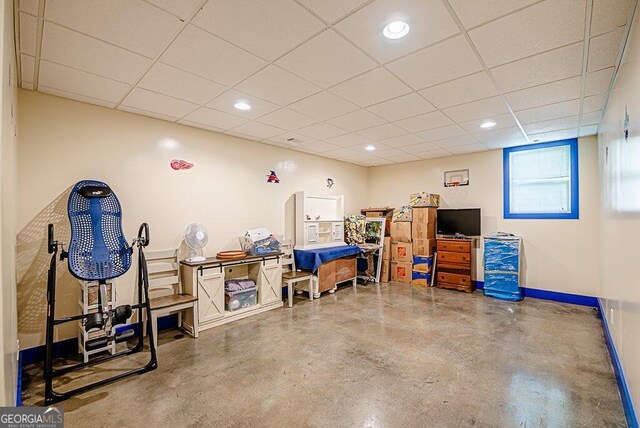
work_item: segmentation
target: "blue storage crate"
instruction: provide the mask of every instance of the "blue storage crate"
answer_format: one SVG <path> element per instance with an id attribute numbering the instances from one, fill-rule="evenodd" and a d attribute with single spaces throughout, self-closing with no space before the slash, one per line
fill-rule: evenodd
<path id="1" fill-rule="evenodd" d="M 523 296 L 522 290 L 520 286 L 520 269 L 521 241 L 519 237 L 507 236 L 493 236 L 489 237 L 485 237 L 484 246 L 484 295 L 506 300 L 516 301 L 522 300 Z"/>
<path id="2" fill-rule="evenodd" d="M 523 296 L 520 288 L 518 275 L 511 273 L 485 273 L 484 284 L 484 293 L 485 295 L 506 300 L 517 301 L 522 300 Z"/>

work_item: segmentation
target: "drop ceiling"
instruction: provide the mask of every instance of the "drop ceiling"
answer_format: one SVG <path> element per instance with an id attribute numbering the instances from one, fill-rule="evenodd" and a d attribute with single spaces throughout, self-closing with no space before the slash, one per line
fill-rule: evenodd
<path id="1" fill-rule="evenodd" d="M 181 0 L 20 0 L 16 17 L 21 87 L 46 93 L 367 166 L 412 161 L 596 134 L 637 0 Z M 403 39 L 387 40 L 381 34 L 385 25 L 398 19 L 407 22 L 412 30 Z M 233 107 L 237 101 L 248 102 L 253 108 L 244 112 Z M 485 121 L 496 122 L 491 129 L 479 127 Z"/>

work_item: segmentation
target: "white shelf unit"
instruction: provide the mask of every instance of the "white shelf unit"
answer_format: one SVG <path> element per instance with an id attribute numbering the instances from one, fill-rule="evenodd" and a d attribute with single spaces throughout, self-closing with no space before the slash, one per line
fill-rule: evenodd
<path id="1" fill-rule="evenodd" d="M 86 332 L 81 319 L 78 323 L 78 347 L 79 351 L 83 356 L 83 361 L 87 363 L 92 355 L 108 352 L 113 355 L 116 351 L 116 345 L 115 341 L 109 341 L 105 347 L 87 351 L 85 346 L 87 341 L 102 337 L 107 333 L 103 330 L 92 332 Z M 99 288 L 98 281 L 83 281 L 79 280 L 78 304 L 82 314 L 94 313 L 98 311 L 98 298 Z M 116 296 L 116 289 L 114 280 L 109 280 L 107 283 L 107 296 L 108 300 L 107 305 L 110 310 L 115 308 Z"/>
<path id="2" fill-rule="evenodd" d="M 323 196 L 311 195 L 305 192 L 295 192 L 295 226 L 296 232 L 295 249 L 302 250 L 336 246 L 344 243 L 344 195 L 327 195 Z"/>

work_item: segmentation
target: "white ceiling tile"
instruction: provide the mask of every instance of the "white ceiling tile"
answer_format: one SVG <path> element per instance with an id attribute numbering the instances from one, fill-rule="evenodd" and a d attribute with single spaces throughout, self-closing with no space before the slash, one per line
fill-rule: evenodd
<path id="1" fill-rule="evenodd" d="M 320 91 L 320 88 L 274 65 L 270 65 L 237 85 L 237 89 L 259 97 L 283 106 L 294 102 Z"/>
<path id="2" fill-rule="evenodd" d="M 390 123 L 385 124 L 381 125 L 362 130 L 357 133 L 361 135 L 372 140 L 378 141 L 400 136 L 407 134 L 407 131 L 395 125 Z"/>
<path id="3" fill-rule="evenodd" d="M 349 131 L 354 132 L 386 123 L 384 120 L 369 112 L 363 109 L 361 109 L 326 121 L 330 124 Z"/>
<path id="4" fill-rule="evenodd" d="M 332 138 L 325 140 L 329 143 L 342 147 L 350 147 L 368 144 L 374 143 L 373 142 L 364 137 L 354 133 L 350 133 L 352 134 L 348 134 Z"/>
<path id="5" fill-rule="evenodd" d="M 514 11 L 525 7 L 539 0 L 486 0 L 482 1 L 456 0 L 450 0 L 450 3 L 465 28 L 469 29 L 478 25 L 508 14 Z"/>
<path id="6" fill-rule="evenodd" d="M 287 148 L 287 149 L 291 147 L 291 144 L 289 143 L 283 143 L 270 140 L 263 140 L 260 142 L 271 146 L 273 146 L 283 148 Z"/>
<path id="7" fill-rule="evenodd" d="M 46 61 L 41 61 L 40 65 L 39 80 L 39 84 L 49 87 L 95 99 L 98 99 L 114 103 L 120 100 L 131 88 L 129 85 L 102 77 L 66 67 Z"/>
<path id="8" fill-rule="evenodd" d="M 491 70 L 492 73 L 497 82 L 504 92 L 510 92 L 559 80 L 580 75 L 582 71 L 583 43 L 578 43 L 554 50 L 497 67 Z"/>
<path id="9" fill-rule="evenodd" d="M 140 0 L 56 0 L 47 3 L 45 10 L 45 19 L 62 25 L 66 27 L 92 36 L 151 58 L 157 58 L 178 33 L 182 27 L 182 22 L 176 17 Z"/>
<path id="10" fill-rule="evenodd" d="M 194 11 L 197 6 L 201 3 L 201 0 L 182 0 L 178 1 L 174 0 L 145 0 L 164 10 L 178 17 L 183 20 L 190 16 Z"/>
<path id="11" fill-rule="evenodd" d="M 111 108 L 115 107 L 116 103 L 89 97 L 70 92 L 68 92 L 54 88 L 50 88 L 44 85 L 40 84 L 37 91 L 57 96 L 75 100 L 80 101 L 86 103 L 93 104 L 105 107 Z M 33 89 L 32 86 L 27 89 Z M 147 114 L 145 113 L 138 113 L 141 114 Z M 167 120 L 171 120 L 168 117 Z M 30 83 L 27 85 L 32 85 Z"/>
<path id="12" fill-rule="evenodd" d="M 182 117 L 195 110 L 198 106 L 195 104 L 139 88 L 134 88 L 122 102 L 122 105 L 177 119 Z"/>
<path id="13" fill-rule="evenodd" d="M 591 36 L 602 34 L 616 29 L 625 26 L 629 13 L 630 7 L 633 2 L 632 0 L 593 0 L 592 14 L 590 28 Z"/>
<path id="14" fill-rule="evenodd" d="M 386 159 L 395 163 L 410 162 L 420 160 L 421 158 L 417 156 L 411 154 L 405 153 L 403 153 L 397 156 L 390 156 L 386 157 Z"/>
<path id="15" fill-rule="evenodd" d="M 590 72 L 610 67 L 616 65 L 616 60 L 621 47 L 621 45 L 624 33 L 624 29 L 621 29 L 595 37 L 591 38 L 589 46 L 589 50 L 587 71 Z"/>
<path id="16" fill-rule="evenodd" d="M 588 126 L 584 126 L 580 128 L 579 135 L 581 137 L 595 135 L 599 134 L 598 133 L 598 125 L 590 125 Z"/>
<path id="17" fill-rule="evenodd" d="M 322 153 L 334 150 L 339 149 L 339 147 L 322 141 L 309 141 L 298 144 L 294 145 L 290 148 L 297 150 L 309 153 Z"/>
<path id="18" fill-rule="evenodd" d="M 348 133 L 348 131 L 342 129 L 331 125 L 330 124 L 321 122 L 297 130 L 297 132 L 301 134 L 315 139 L 322 140 L 331 138 Z"/>
<path id="19" fill-rule="evenodd" d="M 498 93 L 493 83 L 485 71 L 478 73 L 425 89 L 419 92 L 420 94 L 440 109 L 449 107 L 497 95 Z"/>
<path id="20" fill-rule="evenodd" d="M 582 40 L 584 36 L 584 31 L 586 4 L 585 0 L 552 0 L 545 1 L 511 14 L 470 31 L 469 34 L 484 61 L 488 67 L 492 67 L 520 59 Z"/>
<path id="21" fill-rule="evenodd" d="M 419 154 L 419 157 L 423 159 L 430 159 L 451 156 L 451 152 L 448 151 L 443 149 L 438 149 L 436 150 L 429 151 L 422 153 Z"/>
<path id="22" fill-rule="evenodd" d="M 257 121 L 286 130 L 294 130 L 316 123 L 317 120 L 298 112 L 284 108 L 282 108 L 259 118 Z"/>
<path id="23" fill-rule="evenodd" d="M 453 122 L 441 112 L 439 111 L 432 112 L 395 122 L 397 125 L 411 132 L 418 132 L 440 127 L 451 124 Z"/>
<path id="24" fill-rule="evenodd" d="M 329 23 L 334 23 L 344 17 L 351 12 L 368 2 L 370 0 L 299 0 L 299 2 L 303 4 L 313 11 L 316 14 Z"/>
<path id="25" fill-rule="evenodd" d="M 404 147 L 424 142 L 424 140 L 418 136 L 414 134 L 407 134 L 401 136 L 395 137 L 381 141 L 387 146 L 392 147 Z"/>
<path id="26" fill-rule="evenodd" d="M 161 58 L 162 62 L 228 86 L 232 86 L 248 77 L 266 65 L 265 61 L 225 41 L 189 24 L 167 49 Z"/>
<path id="27" fill-rule="evenodd" d="M 450 138 L 466 135 L 466 131 L 457 124 L 440 127 L 417 133 L 417 135 L 427 141 L 435 141 Z"/>
<path id="28" fill-rule="evenodd" d="M 139 87 L 198 104 L 204 104 L 225 91 L 225 87 L 214 82 L 159 62 L 156 62 L 138 84 Z"/>
<path id="29" fill-rule="evenodd" d="M 517 91 L 505 94 L 508 104 L 515 110 L 520 110 L 573 99 L 580 97 L 582 79 L 580 75 L 572 78 L 562 80 Z"/>
<path id="30" fill-rule="evenodd" d="M 571 116 L 569 117 L 549 120 L 541 122 L 534 123 L 523 125 L 524 130 L 530 137 L 534 134 L 544 133 L 572 128 L 577 128 L 578 124 L 579 116 Z"/>
<path id="31" fill-rule="evenodd" d="M 402 147 L 402 151 L 412 154 L 417 155 L 426 152 L 441 149 L 437 145 L 427 142 L 416 144 L 408 146 Z"/>
<path id="32" fill-rule="evenodd" d="M 296 132 L 289 131 L 272 137 L 264 141 L 275 142 L 281 144 L 290 146 L 299 145 L 303 143 L 313 142 L 318 141 L 314 139 L 300 134 Z"/>
<path id="33" fill-rule="evenodd" d="M 249 119 L 254 119 L 269 113 L 278 109 L 277 105 L 248 94 L 238 91 L 234 89 L 230 89 L 207 104 L 208 107 L 234 115 Z M 244 102 L 252 106 L 250 110 L 238 110 L 233 106 L 238 102 Z"/>
<path id="34" fill-rule="evenodd" d="M 28 90 L 33 90 L 33 84 L 29 82 L 22 82 L 20 86 L 22 88 Z"/>
<path id="35" fill-rule="evenodd" d="M 583 99 L 583 113 L 587 113 L 603 109 L 604 105 L 604 93 L 600 93 L 595 95 L 587 96 Z"/>
<path id="36" fill-rule="evenodd" d="M 112 79 L 131 84 L 135 83 L 151 65 L 152 60 L 123 49 L 84 35 L 47 22 L 44 25 L 41 58 L 54 62 Z"/>
<path id="37" fill-rule="evenodd" d="M 580 100 L 578 99 L 562 102 L 520 111 L 515 113 L 522 125 L 570 116 L 578 115 L 580 108 Z"/>
<path id="38" fill-rule="evenodd" d="M 160 113 L 147 111 L 143 109 L 127 106 L 121 104 L 116 108 L 121 111 L 137 114 L 148 117 L 155 118 L 167 121 L 174 122 L 176 118 L 169 116 Z"/>
<path id="39" fill-rule="evenodd" d="M 21 80 L 24 82 L 33 82 L 35 66 L 35 58 L 27 55 L 22 54 L 20 55 L 21 67 Z"/>
<path id="40" fill-rule="evenodd" d="M 507 128 L 476 134 L 475 137 L 483 143 L 490 149 L 516 146 L 529 144 L 529 142 L 522 132 L 519 127 L 513 127 L 511 128 Z"/>
<path id="41" fill-rule="evenodd" d="M 376 63 L 363 53 L 332 30 L 328 29 L 279 59 L 276 64 L 323 88 L 330 87 L 376 67 Z"/>
<path id="42" fill-rule="evenodd" d="M 336 25 L 337 29 L 348 38 L 379 61 L 383 63 L 459 33 L 458 27 L 440 0 L 378 0 L 367 5 Z M 404 21 L 410 25 L 411 30 L 403 39 L 389 40 L 382 35 L 383 28 L 389 23 L 395 21 Z"/>
<path id="43" fill-rule="evenodd" d="M 224 132 L 225 135 L 228 135 L 247 140 L 259 142 L 259 141 L 263 140 L 263 138 L 249 135 L 229 130 Z"/>
<path id="44" fill-rule="evenodd" d="M 265 59 L 272 61 L 289 51 L 324 28 L 325 24 L 316 18 L 296 2 L 289 0 L 274 0 L 264 1 L 244 0 L 217 0 L 208 2 L 192 20 L 193 24 L 210 32 Z"/>
<path id="45" fill-rule="evenodd" d="M 376 142 L 375 146 L 376 150 L 372 152 L 372 155 L 378 158 L 387 159 L 398 156 L 407 156 L 408 154 L 400 150 L 394 148 L 390 148 L 380 147 Z"/>
<path id="46" fill-rule="evenodd" d="M 501 97 L 498 96 L 476 101 L 445 109 L 442 111 L 452 119 L 457 122 L 464 122 L 479 119 L 485 119 L 508 112 L 508 110 L 504 102 Z"/>
<path id="47" fill-rule="evenodd" d="M 602 118 L 603 113 L 602 109 L 597 111 L 587 113 L 583 113 L 580 123 L 582 126 L 595 125 L 599 124 Z"/>
<path id="48" fill-rule="evenodd" d="M 234 132 L 253 137 L 260 139 L 266 139 L 282 134 L 285 130 L 279 128 L 264 124 L 256 122 L 248 122 L 232 129 L 233 133 Z"/>
<path id="49" fill-rule="evenodd" d="M 385 146 L 383 143 L 379 142 L 371 141 L 373 142 L 368 142 L 354 146 L 349 147 L 350 149 L 360 151 L 366 154 L 370 154 L 370 155 L 378 157 L 381 152 L 391 151 L 396 149 L 389 147 Z M 373 151 L 367 150 L 365 149 L 370 146 L 375 148 Z"/>
<path id="50" fill-rule="evenodd" d="M 205 107 L 202 107 L 185 117 L 184 120 L 202 124 L 219 129 L 227 130 L 238 126 L 247 122 L 247 120 L 224 112 Z"/>
<path id="51" fill-rule="evenodd" d="M 445 149 L 449 149 L 451 147 L 467 145 L 472 144 L 479 144 L 479 141 L 471 135 L 465 135 L 446 139 L 440 140 L 432 142 L 432 144 Z"/>
<path id="52" fill-rule="evenodd" d="M 340 159 L 351 158 L 356 158 L 361 156 L 361 153 L 355 151 L 347 148 L 342 148 L 335 150 L 324 153 L 323 152 L 323 156 L 328 156 L 334 158 Z"/>
<path id="53" fill-rule="evenodd" d="M 19 2 L 19 6 L 20 10 L 28 13 L 33 15 L 37 15 L 38 13 L 38 6 L 39 0 L 20 0 Z"/>
<path id="54" fill-rule="evenodd" d="M 223 129 L 212 126 L 206 125 L 201 123 L 193 122 L 186 120 L 182 119 L 177 122 L 177 123 L 192 127 L 206 130 L 214 132 L 222 133 L 224 131 Z"/>
<path id="55" fill-rule="evenodd" d="M 578 137 L 578 129 L 577 128 L 573 129 L 568 129 L 537 134 L 529 135 L 533 142 L 541 142 L 556 141 Z"/>
<path id="56" fill-rule="evenodd" d="M 436 108 L 417 94 L 415 93 L 411 93 L 406 95 L 368 107 L 368 110 L 389 121 L 394 121 L 403 119 L 436 110 Z"/>
<path id="57" fill-rule="evenodd" d="M 413 88 L 417 90 L 481 71 L 482 67 L 475 54 L 464 37 L 460 35 L 417 52 L 388 64 L 387 68 Z"/>
<path id="58" fill-rule="evenodd" d="M 288 106 L 288 108 L 298 111 L 320 120 L 325 120 L 351 112 L 359 109 L 357 106 L 327 91 L 323 91 L 306 98 Z"/>
<path id="59" fill-rule="evenodd" d="M 36 54 L 37 22 L 37 18 L 22 12 L 19 14 L 20 18 L 20 52 L 33 56 Z"/>
<path id="60" fill-rule="evenodd" d="M 447 150 L 456 155 L 486 151 L 488 148 L 481 143 L 473 143 L 475 144 L 470 144 L 451 147 L 447 148 Z"/>
<path id="61" fill-rule="evenodd" d="M 512 127 L 517 125 L 517 124 L 510 113 L 505 114 L 486 117 L 486 118 L 474 120 L 466 122 L 460 123 L 460 126 L 468 132 L 473 134 L 480 133 L 489 132 L 493 130 Z M 490 128 L 482 128 L 481 125 L 487 121 L 491 121 L 497 124 Z"/>
<path id="62" fill-rule="evenodd" d="M 365 107 L 409 93 L 412 90 L 382 67 L 380 67 L 331 88 L 332 92 L 362 107 Z"/>
<path id="63" fill-rule="evenodd" d="M 603 92 L 608 91 L 609 86 L 612 79 L 615 67 L 605 69 L 590 73 L 587 73 L 585 87 L 585 96 L 592 95 Z"/>

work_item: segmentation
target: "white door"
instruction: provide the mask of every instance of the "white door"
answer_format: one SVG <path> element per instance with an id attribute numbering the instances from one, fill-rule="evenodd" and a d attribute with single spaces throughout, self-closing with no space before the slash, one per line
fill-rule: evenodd
<path id="1" fill-rule="evenodd" d="M 203 274 L 197 273 L 198 283 L 198 301 L 199 323 L 201 324 L 211 320 L 223 317 L 225 312 L 224 303 L 224 273 L 216 269 L 204 270 Z"/>
<path id="2" fill-rule="evenodd" d="M 262 305 L 275 302 L 281 302 L 282 288 L 282 266 L 279 264 L 267 265 L 261 265 L 258 279 L 259 295 L 260 304 Z"/>
<path id="3" fill-rule="evenodd" d="M 333 241 L 344 241 L 344 224 L 340 222 L 335 222 L 337 223 L 332 223 L 332 237 Z"/>
<path id="4" fill-rule="evenodd" d="M 305 244 L 309 243 L 313 243 L 317 242 L 318 239 L 319 225 L 318 223 L 312 223 L 308 224 L 305 224 L 306 240 Z"/>

